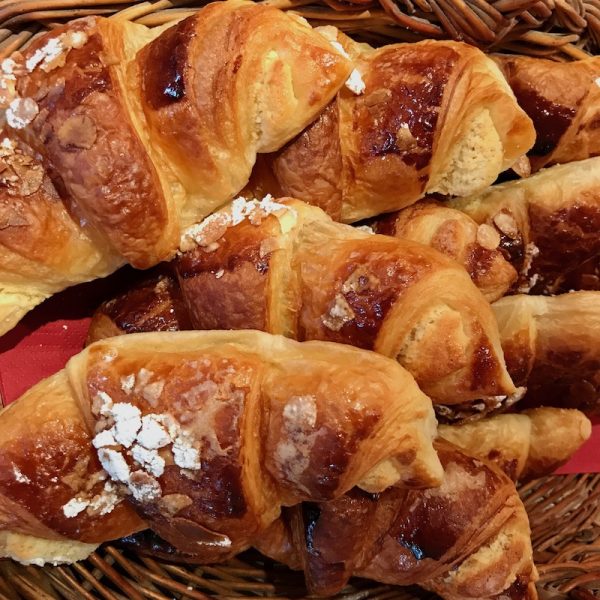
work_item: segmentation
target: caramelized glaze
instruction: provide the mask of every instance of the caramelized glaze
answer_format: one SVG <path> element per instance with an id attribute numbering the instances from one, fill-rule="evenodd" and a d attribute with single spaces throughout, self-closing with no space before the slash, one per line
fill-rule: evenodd
<path id="1" fill-rule="evenodd" d="M 561 138 L 569 127 L 577 111 L 576 108 L 561 105 L 548 100 L 543 94 L 526 84 L 517 80 L 511 82 L 512 87 L 519 104 L 532 120 L 536 131 L 536 142 L 530 153 L 536 156 L 543 156 L 552 152 L 558 144 Z"/>

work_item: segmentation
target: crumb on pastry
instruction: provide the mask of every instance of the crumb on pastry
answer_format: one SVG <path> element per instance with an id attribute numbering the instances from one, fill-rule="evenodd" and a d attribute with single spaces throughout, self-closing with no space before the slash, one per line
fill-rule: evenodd
<path id="1" fill-rule="evenodd" d="M 338 293 L 335 298 L 334 302 L 327 313 L 322 316 L 321 320 L 324 326 L 333 331 L 338 331 L 342 328 L 344 324 L 354 319 L 355 315 L 352 309 L 343 295 Z"/>

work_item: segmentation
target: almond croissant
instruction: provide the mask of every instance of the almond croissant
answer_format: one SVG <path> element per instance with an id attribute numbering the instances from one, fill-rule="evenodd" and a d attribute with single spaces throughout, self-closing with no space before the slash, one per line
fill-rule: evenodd
<path id="1" fill-rule="evenodd" d="M 438 430 L 439 436 L 449 441 L 471 456 L 494 462 L 512 479 L 521 481 L 549 475 L 568 460 L 587 440 L 591 434 L 591 423 L 580 410 L 542 407 L 511 414 L 501 414 L 462 424 L 440 425 Z"/>
<path id="2" fill-rule="evenodd" d="M 281 515 L 254 544 L 262 553 L 305 573 L 306 582 L 313 593 L 324 596 L 336 593 L 344 586 L 350 575 L 360 575 L 384 582 L 401 585 L 416 584 L 431 590 L 448 600 L 501 600 L 507 598 L 515 600 L 535 600 L 537 572 L 533 563 L 527 516 L 512 482 L 490 463 L 472 458 L 447 442 L 439 440 L 435 445 L 446 472 L 442 485 L 435 489 L 409 491 L 393 488 L 374 495 L 355 488 L 333 501 L 322 503 L 307 503 L 284 509 Z M 202 557 L 181 552 L 149 530 L 128 537 L 121 542 L 135 551 L 174 560 L 200 562 Z"/>
<path id="3" fill-rule="evenodd" d="M 70 360 L 65 370 L 42 382 L 0 413 L 0 554 L 26 562 L 59 562 L 83 558 L 96 544 L 150 528 L 183 552 L 201 553 L 205 562 L 224 559 L 251 545 L 280 514 L 280 508 L 304 501 L 326 501 L 337 497 L 358 485 L 376 493 L 391 485 L 438 486 L 443 471 L 432 445 L 436 424 L 431 404 L 407 372 L 391 359 L 350 347 L 320 342 L 301 343 L 260 332 L 180 332 L 125 336 L 96 343 Z"/>
<path id="4" fill-rule="evenodd" d="M 519 103 L 534 123 L 536 134 L 535 144 L 529 153 L 532 168 L 536 171 L 545 166 L 582 160 L 600 154 L 600 134 L 597 129 L 600 122 L 600 111 L 598 107 L 600 100 L 600 59 L 595 57 L 563 63 L 545 59 L 522 56 L 506 56 L 498 55 L 493 58 L 499 64 Z"/>
<path id="5" fill-rule="evenodd" d="M 283 195 L 292 196 L 321 207 L 336 220 L 351 222 L 408 206 L 426 194 L 436 192 L 446 195 L 467 195 L 483 190 L 494 182 L 500 172 L 508 168 L 534 144 L 535 132 L 530 120 L 518 105 L 510 88 L 493 60 L 476 48 L 463 43 L 428 40 L 416 43 L 394 44 L 375 49 L 363 44 L 357 44 L 333 28 L 323 28 L 337 46 L 343 45 L 354 62 L 362 84 L 357 94 L 345 88 L 311 126 L 272 158 L 272 166 Z"/>
<path id="6" fill-rule="evenodd" d="M 2 171 L 2 231 L 8 228 L 26 236 L 17 250 L 2 240 L 2 252 L 9 257 L 0 270 L 0 334 L 11 328 L 23 314 L 46 297 L 64 287 L 110 273 L 126 261 L 143 269 L 175 255 L 183 229 L 197 222 L 230 199 L 245 186 L 258 152 L 273 152 L 306 127 L 330 101 L 351 71 L 351 63 L 305 22 L 271 7 L 238 0 L 214 3 L 168 29 L 151 29 L 119 19 L 83 18 L 57 28 L 32 42 L 24 52 L 2 62 L 0 77 L 0 106 L 6 131 L 1 151 L 10 168 Z M 35 251 L 37 247 L 64 246 L 78 257 L 71 272 L 67 267 L 55 268 L 51 260 Z M 35 171 L 22 168 L 24 156 Z M 20 264 L 33 273 L 18 273 Z M 55 223 L 63 227 L 55 239 Z"/>
<path id="7" fill-rule="evenodd" d="M 585 261 L 597 261 L 600 252 L 600 156 L 582 161 L 549 167 L 526 179 L 495 185 L 481 193 L 449 202 L 450 207 L 463 211 L 479 224 L 486 224 L 496 229 L 500 235 L 500 248 L 520 274 L 516 289 L 521 293 L 552 294 L 562 288 L 564 279 L 569 278 L 569 272 L 579 269 Z"/>
<path id="8" fill-rule="evenodd" d="M 506 294 L 517 278 L 517 272 L 504 256 L 500 247 L 501 236 L 495 228 L 485 223 L 479 224 L 463 212 L 430 200 L 423 200 L 405 209 L 375 218 L 370 222 L 370 226 L 378 233 L 404 238 L 428 245 L 461 263 L 488 301 L 492 302 Z"/>
<path id="9" fill-rule="evenodd" d="M 260 202 L 237 199 L 229 211 L 218 212 L 188 234 L 190 249 L 174 261 L 181 293 L 167 279 L 156 288 L 151 284 L 100 309 L 90 330 L 90 340 L 121 332 L 180 328 L 177 318 L 181 310 L 171 310 L 170 302 L 186 303 L 191 326 L 196 329 L 259 329 L 301 340 L 316 339 L 346 343 L 394 357 L 413 375 L 423 390 L 438 404 L 454 404 L 484 398 L 497 405 L 516 390 L 506 372 L 494 317 L 488 304 L 460 265 L 425 245 L 386 236 L 374 235 L 332 221 L 319 209 L 294 200 L 275 202 L 268 198 Z M 143 316 L 149 311 L 164 315 L 160 322 Z"/>
<path id="10" fill-rule="evenodd" d="M 310 590 L 323 595 L 338 592 L 352 574 L 387 583 L 399 585 L 417 584 L 433 591 L 446 600 L 509 598 L 521 600 L 537 598 L 534 583 L 538 576 L 533 561 L 527 515 L 513 483 L 505 475 L 488 463 L 471 458 L 444 442 L 438 442 L 436 446 L 445 470 L 445 477 L 441 487 L 430 490 L 409 491 L 393 488 L 373 497 L 356 489 L 331 502 L 306 504 L 287 509 L 256 546 L 264 553 L 293 567 L 303 569 Z"/>
<path id="11" fill-rule="evenodd" d="M 498 322 L 508 369 L 517 385 L 527 385 L 527 393 L 521 402 L 527 406 L 552 406 L 568 408 L 577 408 L 589 414 L 598 414 L 600 410 L 600 291 L 579 291 L 551 297 L 516 295 L 501 299 L 492 306 Z"/>

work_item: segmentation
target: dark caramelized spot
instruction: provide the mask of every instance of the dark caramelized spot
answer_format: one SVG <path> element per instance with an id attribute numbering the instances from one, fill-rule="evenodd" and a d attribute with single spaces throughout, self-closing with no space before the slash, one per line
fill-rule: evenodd
<path id="1" fill-rule="evenodd" d="M 137 553 L 154 557 L 159 559 L 177 562 L 201 563 L 206 562 L 201 553 L 195 554 L 190 553 L 180 550 L 165 540 L 152 530 L 148 529 L 122 538 L 118 542 L 119 545 Z"/>
<path id="2" fill-rule="evenodd" d="M 278 222 L 276 217 L 272 217 L 274 222 L 267 219 L 257 226 L 245 221 L 230 229 L 217 241 L 218 247 L 212 251 L 199 247 L 179 257 L 176 262 L 176 269 L 180 283 L 190 314 L 191 322 L 195 329 L 256 329 L 263 330 L 267 327 L 269 297 L 268 280 L 271 256 L 276 246 L 275 231 Z"/>
<path id="3" fill-rule="evenodd" d="M 396 236 L 397 226 L 397 222 L 399 214 L 396 210 L 396 212 L 386 214 L 381 216 L 376 219 L 370 224 L 374 231 L 379 234 L 392 236 Z"/>
<path id="4" fill-rule="evenodd" d="M 539 249 L 539 253 L 534 259 L 529 275 L 539 273 L 544 284 L 544 291 L 552 291 L 553 284 L 562 278 L 564 273 L 577 268 L 586 261 L 600 254 L 600 206 L 596 197 L 591 194 L 589 198 L 583 197 L 581 202 L 575 203 L 569 207 L 552 213 L 534 205 L 529 206 L 529 212 L 532 240 Z"/>
<path id="5" fill-rule="evenodd" d="M 472 373 L 471 389 L 493 389 L 497 387 L 497 377 L 499 374 L 499 367 L 498 360 L 492 352 L 493 346 L 488 338 L 483 333 L 479 345 L 474 354 Z"/>
<path id="6" fill-rule="evenodd" d="M 270 252 L 261 251 L 265 231 L 261 228 L 245 223 L 229 228 L 226 234 L 217 241 L 218 245 L 217 250 L 209 251 L 200 247 L 181 255 L 176 262 L 176 268 L 178 276 L 185 280 L 196 276 L 201 273 L 210 273 L 215 274 L 222 269 L 229 272 L 236 270 L 243 263 L 249 263 L 253 265 L 256 271 L 262 275 L 266 275 L 269 269 Z"/>
<path id="7" fill-rule="evenodd" d="M 319 506 L 314 503 L 306 502 L 302 504 L 302 514 L 305 531 L 305 537 L 306 547 L 309 553 L 315 553 L 314 534 L 315 529 L 321 513 Z"/>
<path id="8" fill-rule="evenodd" d="M 309 467 L 304 473 L 302 483 L 311 493 L 315 499 L 328 500 L 334 497 L 340 483 L 340 479 L 345 473 L 351 459 L 356 455 L 360 442 L 368 438 L 380 419 L 380 415 L 370 411 L 361 412 L 351 411 L 348 419 L 349 425 L 347 430 L 335 430 L 325 425 L 321 428 L 312 448 Z"/>
<path id="9" fill-rule="evenodd" d="M 164 275 L 145 282 L 116 298 L 103 304 L 98 311 L 106 315 L 124 332 L 129 333 L 160 331 L 175 331 L 191 329 L 188 313 L 182 298 L 180 290 L 176 280 L 172 276 Z"/>
<path id="10" fill-rule="evenodd" d="M 511 82 L 512 87 L 519 104 L 532 120 L 536 131 L 536 142 L 529 154 L 537 156 L 545 156 L 554 150 L 571 123 L 576 113 L 576 109 L 558 104 L 550 101 L 537 91 L 517 80 Z"/>
<path id="11" fill-rule="evenodd" d="M 412 490 L 407 493 L 406 500 L 401 504 L 389 533 L 400 545 L 409 550 L 418 561 L 428 558 L 438 560 L 454 547 L 457 541 L 472 525 L 473 521 L 480 519 L 489 511 L 492 505 L 491 501 L 497 489 L 504 484 L 498 475 L 474 459 L 457 451 L 453 448 L 438 443 L 436 449 L 446 472 L 447 480 L 439 490 Z"/>
<path id="12" fill-rule="evenodd" d="M 340 260 L 341 266 L 336 277 L 337 282 L 332 288 L 331 300 L 329 306 L 324 307 L 320 332 L 308 332 L 312 339 L 321 339 L 343 343 L 366 349 L 373 349 L 377 337 L 385 319 L 393 305 L 404 292 L 418 281 L 432 268 L 431 262 L 424 256 L 407 251 L 402 255 L 387 251 L 375 242 L 352 246 L 350 256 L 345 264 Z M 330 316 L 335 313 L 335 306 L 343 298 L 352 311 L 353 317 L 342 325 L 337 331 L 326 324 Z M 301 330 L 304 339 L 308 339 L 307 332 Z"/>
<path id="13" fill-rule="evenodd" d="M 531 597 L 528 592 L 528 588 L 530 580 L 530 576 L 518 575 L 515 580 L 508 589 L 501 594 L 499 598 L 510 600 L 526 600 Z"/>
<path id="14" fill-rule="evenodd" d="M 188 67 L 188 47 L 196 36 L 196 15 L 182 21 L 165 32 L 143 49 L 140 54 L 140 69 L 144 96 L 149 105 L 156 110 L 182 100 L 186 94 L 185 72 Z"/>
<path id="15" fill-rule="evenodd" d="M 242 56 L 240 53 L 235 59 L 233 67 L 233 74 L 236 74 L 240 68 L 242 63 Z"/>
<path id="16" fill-rule="evenodd" d="M 507 370 L 516 386 L 522 386 L 527 384 L 531 370 L 533 355 L 533 349 L 530 343 L 528 333 L 519 334 L 516 339 L 508 340 L 502 344 Z"/>
<path id="17" fill-rule="evenodd" d="M 544 361 L 535 363 L 527 384 L 527 394 L 520 404 L 527 408 L 539 406 L 552 406 L 562 408 L 577 408 L 589 414 L 600 414 L 600 361 L 594 356 L 592 350 L 587 357 L 584 352 L 573 351 L 555 350 L 547 354 Z"/>
<path id="18" fill-rule="evenodd" d="M 307 581 L 311 591 L 321 596 L 330 596 L 338 592 L 346 584 L 354 569 L 356 561 L 369 546 L 370 541 L 365 532 L 373 522 L 377 505 L 377 497 L 366 493 L 356 487 L 342 496 L 330 502 L 321 504 L 303 503 L 301 510 L 305 539 L 306 564 L 305 571 Z"/>
<path id="19" fill-rule="evenodd" d="M 367 126 L 364 131 L 361 153 L 366 156 L 381 157 L 391 154 L 399 155 L 404 163 L 419 170 L 427 166 L 431 160 L 435 130 L 444 93 L 449 77 L 459 56 L 452 48 L 432 48 L 424 46 L 417 51 L 399 53 L 393 49 L 379 54 L 372 62 L 370 75 L 365 82 L 368 89 L 380 90 L 384 83 L 389 95 L 382 101 L 370 99 L 373 94 L 358 99 L 355 110 L 358 114 L 367 115 Z"/>
<path id="20" fill-rule="evenodd" d="M 466 267 L 469 274 L 475 283 L 477 283 L 489 272 L 493 265 L 496 254 L 496 250 L 490 250 L 478 244 L 472 244 L 468 251 Z"/>
<path id="21" fill-rule="evenodd" d="M 515 269 L 520 272 L 524 261 L 525 253 L 523 240 L 520 232 L 517 238 L 512 238 L 499 231 L 500 237 L 500 243 L 498 247 L 507 261 L 510 262 Z"/>

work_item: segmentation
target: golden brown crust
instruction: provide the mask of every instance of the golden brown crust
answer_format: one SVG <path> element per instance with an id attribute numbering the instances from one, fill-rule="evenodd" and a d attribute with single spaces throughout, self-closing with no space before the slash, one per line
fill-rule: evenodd
<path id="1" fill-rule="evenodd" d="M 518 385 L 527 381 L 527 394 L 521 402 L 522 406 L 551 406 L 580 409 L 587 413 L 597 413 L 600 408 L 600 349 L 599 345 L 600 317 L 600 291 L 579 291 L 552 297 L 528 296 L 520 295 L 505 297 L 492 306 L 499 324 L 502 344 L 509 372 Z"/>
<path id="2" fill-rule="evenodd" d="M 123 536 L 144 527 L 142 521 L 123 504 L 106 514 L 100 514 L 101 510 L 84 512 L 75 519 L 66 516 L 62 508 L 80 491 L 91 497 L 101 493 L 106 477 L 98 458 L 90 451 L 93 434 L 83 419 L 66 374 L 62 372 L 36 386 L 24 395 L 21 401 L 10 406 L 1 413 L 2 425 L 0 436 L 0 482 L 2 499 L 0 513 L 1 529 L 51 539 L 71 539 L 87 542 L 98 542 Z"/>
<path id="3" fill-rule="evenodd" d="M 417 584 L 436 591 L 445 599 L 492 598 L 511 591 L 511 599 L 535 598 L 526 588 L 538 578 L 533 563 L 527 516 L 513 485 L 507 477 L 490 465 L 469 457 L 441 441 L 436 447 L 447 472 L 442 486 L 433 490 L 409 491 L 390 489 L 377 496 L 370 496 L 356 489 L 328 504 L 306 504 L 285 514 L 258 546 L 261 551 L 296 568 L 302 564 L 309 589 L 320 595 L 330 595 L 339 591 L 353 574 L 396 585 Z"/>
<path id="4" fill-rule="evenodd" d="M 341 220 L 343 202 L 340 187 L 342 176 L 342 158 L 340 145 L 338 100 L 336 99 L 322 112 L 316 120 L 277 154 L 271 157 L 273 173 L 284 194 L 303 200 L 322 209 L 335 220 Z"/>
<path id="5" fill-rule="evenodd" d="M 394 357 L 413 374 L 421 386 L 436 403 L 455 404 L 488 396 L 500 396 L 514 393 L 515 388 L 506 374 L 495 332 L 496 324 L 488 313 L 487 302 L 475 288 L 462 267 L 431 248 L 410 241 L 366 234 L 332 223 L 314 223 L 302 231 L 295 260 L 302 286 L 299 322 L 301 339 L 321 339 L 352 344 Z"/>
<path id="6" fill-rule="evenodd" d="M 460 265 L 433 249 L 407 240 L 367 234 L 346 225 L 333 223 L 323 212 L 298 201 L 285 199 L 274 203 L 252 201 L 215 215 L 205 228 L 210 234 L 198 236 L 201 245 L 179 257 L 175 265 L 193 327 L 200 329 L 262 329 L 302 340 L 323 340 L 348 344 L 394 357 L 413 374 L 426 393 L 440 404 L 458 404 L 493 396 L 497 404 L 516 390 L 506 372 L 493 316 L 488 304 Z M 250 216 L 233 225 L 228 214 L 251 209 Z M 275 206 L 274 214 L 265 214 L 260 206 Z M 134 312 L 144 313 L 140 305 Z"/>
<path id="7" fill-rule="evenodd" d="M 39 66 L 17 80 L 17 90 L 22 98 L 33 98 L 40 112 L 30 125 L 20 130 L 42 155 L 61 194 L 67 198 L 69 205 L 81 221 L 87 221 L 110 240 L 111 244 L 135 266 L 146 267 L 168 257 L 177 243 L 178 235 L 159 176 L 137 132 L 124 97 L 131 92 L 121 84 L 119 71 L 133 53 L 130 45 L 139 46 L 149 39 L 146 29 L 123 21 L 92 18 L 74 22 L 33 43 L 24 54 L 25 66 L 35 60 L 36 52 L 44 52 L 51 40 L 61 35 L 79 35 L 86 42 L 65 52 L 64 64 L 48 70 Z"/>
<path id="8" fill-rule="evenodd" d="M 168 159 L 190 196 L 183 209 L 185 221 L 189 212 L 198 220 L 223 204 L 247 184 L 257 152 L 274 152 L 309 124 L 333 97 L 350 72 L 350 63 L 332 48 L 323 37 L 311 31 L 308 25 L 274 8 L 246 2 L 232 1 L 227 3 L 214 2 L 199 13 L 173 26 L 139 53 L 137 60 L 142 90 L 142 106 L 157 144 Z"/>
<path id="9" fill-rule="evenodd" d="M 522 481 L 551 474 L 557 468 L 566 462 L 585 442 L 591 434 L 591 423 L 579 410 L 553 408 L 538 408 L 515 414 L 499 414 L 474 422 L 457 425 L 440 425 L 439 435 L 460 448 L 469 455 L 495 463 L 501 469 L 514 481 Z"/>
<path id="10" fill-rule="evenodd" d="M 80 229 L 61 201 L 46 171 L 31 147 L 16 138 L 12 132 L 6 129 L 0 133 L 0 162 L 2 169 L 0 180 L 0 276 L 1 283 L 0 302 L 0 335 L 12 328 L 24 313 L 53 293 L 73 284 L 109 274 L 122 264 L 122 259 L 93 231 Z"/>
<path id="11" fill-rule="evenodd" d="M 591 436 L 591 422 L 578 410 L 542 407 L 528 410 L 523 413 L 531 420 L 531 441 L 528 459 L 520 479 L 524 480 L 536 478 L 550 473 L 568 461 L 571 457 Z"/>
<path id="12" fill-rule="evenodd" d="M 436 424 L 431 404 L 407 373 L 392 360 L 352 348 L 314 342 L 304 344 L 257 332 L 165 332 L 118 337 L 94 344 L 69 362 L 67 369 L 34 389 L 1 414 L 0 455 L 1 530 L 51 539 L 71 538 L 89 543 L 109 540 L 148 527 L 184 552 L 199 554 L 205 562 L 222 559 L 242 550 L 279 515 L 280 507 L 306 500 L 324 501 L 335 498 L 363 480 L 378 464 L 390 459 L 397 465 L 397 478 L 384 484 L 437 485 L 443 473 L 432 445 Z"/>
<path id="13" fill-rule="evenodd" d="M 479 224 L 485 223 L 496 228 L 501 237 L 500 247 L 519 273 L 517 291 L 537 294 L 541 293 L 552 294 L 562 286 L 570 271 L 576 270 L 586 261 L 595 259 L 600 253 L 600 237 L 597 233 L 600 229 L 600 157 L 548 168 L 527 179 L 493 186 L 481 194 L 451 201 L 450 206 L 465 212 Z"/>
<path id="14" fill-rule="evenodd" d="M 176 258 L 176 269 L 183 296 L 187 301 L 190 317 L 194 329 L 254 329 L 270 331 L 269 307 L 272 303 L 271 262 L 272 255 L 280 245 L 281 231 L 277 217 L 269 216 L 259 228 L 246 220 L 232 228 L 231 232 L 214 243 L 219 246 L 214 249 L 200 246 Z M 201 304 L 196 302 L 196 298 L 202 298 Z"/>
<path id="15" fill-rule="evenodd" d="M 494 63 L 475 48 L 455 42 L 425 41 L 414 44 L 394 44 L 375 50 L 356 44 L 339 33 L 339 38 L 350 51 L 365 85 L 365 93 L 357 95 L 345 88 L 340 91 L 334 104 L 307 130 L 274 159 L 274 170 L 284 193 L 308 202 L 314 201 L 337 219 L 350 222 L 408 206 L 429 192 L 458 195 L 483 189 L 533 144 L 534 132 L 530 121 L 518 106 L 509 88 Z M 332 206 L 328 204 L 327 195 L 333 198 Z"/>
<path id="16" fill-rule="evenodd" d="M 600 59 L 593 57 L 568 64 L 544 59 L 518 56 L 496 56 L 495 59 L 501 67 L 520 105 L 532 120 L 536 130 L 536 142 L 529 153 L 532 169 L 537 170 L 545 166 L 581 160 L 600 154 L 600 136 L 598 129 L 600 122 L 600 112 L 597 107 L 600 99 L 600 88 L 596 82 L 600 74 Z"/>
<path id="17" fill-rule="evenodd" d="M 0 334 L 12 327 L 24 313 L 52 293 L 69 285 L 108 274 L 125 261 L 143 269 L 175 256 L 183 231 L 232 198 L 247 183 L 257 152 L 273 152 L 306 127 L 330 101 L 351 70 L 351 64 L 305 22 L 276 9 L 237 0 L 217 2 L 170 29 L 152 29 L 125 21 L 90 17 L 58 27 L 33 41 L 26 50 L 2 62 L 0 104 L 3 126 L 32 147 L 42 164 L 28 170 L 19 158 L 20 188 L 10 185 L 15 197 L 0 214 L 10 228 L 29 226 L 28 235 L 19 236 L 19 257 L 10 258 L 11 275 L 1 284 L 5 297 L 0 298 Z M 77 259 L 61 259 L 60 275 L 45 269 L 49 256 L 64 257 L 69 249 Z M 39 263 L 42 269 L 18 285 L 13 273 L 34 270 Z M 52 181 L 65 208 L 61 211 L 54 192 L 39 183 Z M 58 227 L 32 227 L 45 216 Z M 55 243 L 61 251 L 39 257 L 39 248 L 52 249 Z"/>
<path id="18" fill-rule="evenodd" d="M 189 316 L 182 297 L 180 288 L 174 276 L 167 272 L 145 280 L 119 296 L 102 304 L 93 316 L 88 332 L 87 344 L 109 337 L 130 333 L 161 331 L 175 331 L 192 329 Z"/>
<path id="19" fill-rule="evenodd" d="M 428 245 L 462 264 L 488 301 L 493 302 L 505 294 L 517 277 L 515 269 L 507 262 L 499 248 L 500 236 L 494 229 L 485 224 L 479 225 L 467 215 L 457 210 L 432 201 L 422 201 L 403 210 L 376 218 L 370 225 L 378 233 L 400 237 Z"/>

